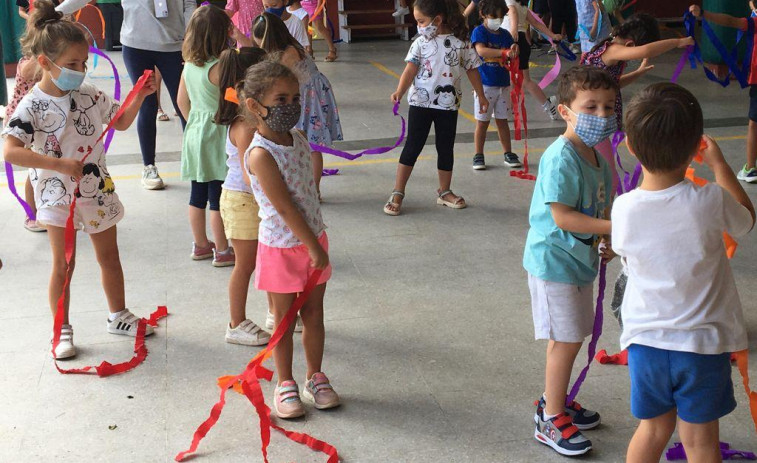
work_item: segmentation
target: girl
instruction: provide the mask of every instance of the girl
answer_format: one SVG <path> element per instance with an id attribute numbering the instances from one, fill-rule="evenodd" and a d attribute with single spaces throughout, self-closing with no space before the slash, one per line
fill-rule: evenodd
<path id="1" fill-rule="evenodd" d="M 246 317 L 247 295 L 251 277 L 254 270 L 258 243 L 259 208 L 253 196 L 249 178 L 244 172 L 243 161 L 239 154 L 247 149 L 253 138 L 254 128 L 238 110 L 238 106 L 224 99 L 225 88 L 234 88 L 243 83 L 246 69 L 264 58 L 265 52 L 258 48 L 242 48 L 238 50 L 228 49 L 222 52 L 219 61 L 220 74 L 219 79 L 221 89 L 218 108 L 215 118 L 216 124 L 228 127 L 226 145 L 228 173 L 224 182 L 220 200 L 220 210 L 227 239 L 231 241 L 236 257 L 236 263 L 229 282 L 230 315 L 231 319 L 226 331 L 226 341 L 230 343 L 254 346 L 265 345 L 270 339 L 270 335 Z"/>
<path id="2" fill-rule="evenodd" d="M 191 180 L 191 192 L 189 204 L 189 219 L 194 239 L 191 259 L 202 260 L 213 257 L 212 266 L 221 267 L 234 265 L 235 259 L 233 249 L 228 246 L 219 209 L 222 183 L 226 176 L 226 156 L 225 151 L 226 127 L 213 123 L 220 97 L 218 56 L 227 48 L 232 26 L 229 17 L 217 7 L 206 5 L 197 9 L 191 17 L 181 53 L 186 63 L 179 83 L 178 105 L 187 122 L 183 140 L 181 166 L 182 180 Z M 210 226 L 216 243 L 209 241 L 206 232 L 205 208 L 210 202 Z"/>
<path id="3" fill-rule="evenodd" d="M 249 36 L 254 18 L 263 13 L 264 8 L 261 0 L 228 0 L 225 7 L 226 12 L 232 20 L 234 24 L 241 32 L 245 36 Z"/>
<path id="4" fill-rule="evenodd" d="M 73 219 L 75 227 L 90 235 L 101 271 L 103 286 L 110 310 L 107 325 L 108 333 L 135 336 L 139 319 L 126 308 L 123 273 L 118 251 L 116 225 L 123 216 L 123 206 L 113 190 L 113 183 L 106 166 L 102 142 L 95 143 L 102 133 L 104 124 L 109 123 L 120 107 L 118 103 L 92 85 L 83 82 L 87 66 L 89 44 L 81 30 L 71 22 L 61 20 L 62 15 L 54 10 L 54 4 L 48 0 L 36 0 L 22 43 L 25 56 L 32 56 L 42 69 L 42 78 L 20 102 L 3 133 L 5 139 L 4 156 L 6 161 L 31 169 L 39 222 L 47 227 L 53 256 L 53 268 L 49 286 L 49 302 L 53 316 L 66 279 L 71 277 L 74 267 L 74 257 L 67 267 L 65 252 L 65 227 L 74 194 L 78 199 Z M 57 359 L 70 358 L 76 354 L 69 317 L 69 292 L 64 297 L 64 316 L 60 342 L 54 353 Z M 126 130 L 134 120 L 145 97 L 155 91 L 154 81 L 150 80 L 123 113 L 113 127 L 118 130 Z M 83 164 L 82 159 L 90 147 L 91 153 Z M 148 325 L 146 335 L 153 334 L 153 329 Z"/>
<path id="5" fill-rule="evenodd" d="M 339 398 L 325 374 L 321 372 L 324 347 L 323 301 L 327 282 L 331 274 L 328 253 L 328 240 L 321 214 L 314 180 L 310 174 L 310 161 L 308 141 L 302 132 L 294 129 L 300 116 L 300 91 L 298 81 L 292 70 L 280 63 L 265 61 L 248 69 L 241 94 L 247 116 L 254 122 L 257 132 L 245 155 L 245 162 L 255 198 L 260 206 L 261 219 L 255 281 L 256 289 L 267 291 L 272 303 L 277 327 L 298 294 L 304 290 L 307 281 L 316 269 L 324 271 L 300 312 L 304 327 L 302 338 L 307 364 L 306 382 L 303 393 L 319 410 L 339 406 Z M 278 379 L 274 394 L 274 409 L 280 418 L 295 418 L 304 414 L 298 387 L 292 376 L 293 326 L 273 351 Z"/>
<path id="6" fill-rule="evenodd" d="M 303 8 L 299 0 L 290 1 L 290 5 L 287 7 L 287 11 L 297 18 L 302 22 L 304 29 L 307 33 L 309 45 L 305 47 L 306 52 L 313 58 L 314 56 L 312 45 L 313 38 L 310 32 L 309 28 L 310 22 L 310 18 L 307 10 Z"/>
<path id="7" fill-rule="evenodd" d="M 316 16 L 315 13 L 321 0 L 302 0 L 301 5 L 307 11 L 313 26 L 318 35 L 324 40 L 328 47 L 329 51 L 323 61 L 330 62 L 336 61 L 337 57 L 337 50 L 335 45 L 333 42 L 331 33 L 327 28 L 324 22 L 325 14 L 325 7 Z"/>
<path id="8" fill-rule="evenodd" d="M 306 54 L 304 49 L 289 35 L 281 19 L 267 12 L 256 19 L 253 28 L 253 39 L 268 53 L 280 53 L 280 61 L 297 73 L 301 85 L 300 90 L 302 101 L 302 116 L 296 128 L 305 132 L 309 142 L 320 145 L 331 146 L 333 142 L 343 139 L 342 130 L 336 102 L 330 82 L 318 69 L 314 61 Z M 320 200 L 320 183 L 323 166 L 323 154 L 314 150 L 311 154 L 313 171 L 318 195 Z"/>
<path id="9" fill-rule="evenodd" d="M 488 110 L 488 101 L 485 96 L 478 68 L 482 63 L 469 41 L 466 24 L 456 0 L 417 0 L 414 4 L 414 15 L 418 25 L 419 38 L 414 41 L 405 60 L 407 64 L 396 91 L 391 96 L 391 102 L 398 103 L 409 88 L 408 136 L 398 164 L 394 189 L 383 209 L 387 215 L 399 216 L 406 185 L 418 157 L 426 141 L 432 122 L 435 127 L 439 184 L 437 204 L 457 209 L 465 208 L 466 204 L 463 198 L 454 194 L 450 189 L 454 156 L 454 148 L 458 111 L 461 95 L 460 82 L 464 73 L 468 77 L 479 99 L 479 111 L 485 114 Z"/>

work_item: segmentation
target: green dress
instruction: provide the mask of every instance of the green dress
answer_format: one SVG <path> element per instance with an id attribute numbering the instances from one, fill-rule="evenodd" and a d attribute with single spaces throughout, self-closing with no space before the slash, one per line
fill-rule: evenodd
<path id="1" fill-rule="evenodd" d="M 190 63 L 185 64 L 183 74 L 184 81 L 191 104 L 191 109 L 184 133 L 181 163 L 181 172 L 182 180 L 191 180 L 199 182 L 207 182 L 215 180 L 224 181 L 227 171 L 225 146 L 227 126 L 215 124 L 213 120 L 218 107 L 220 89 L 209 81 L 208 74 L 212 66 L 219 61 L 214 59 L 201 66 L 197 66 Z"/>

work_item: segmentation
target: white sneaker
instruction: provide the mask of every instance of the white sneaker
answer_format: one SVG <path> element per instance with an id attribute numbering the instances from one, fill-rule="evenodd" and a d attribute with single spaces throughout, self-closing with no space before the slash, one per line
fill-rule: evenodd
<path id="1" fill-rule="evenodd" d="M 273 330 L 275 325 L 274 315 L 269 311 L 267 314 L 265 326 L 267 330 Z M 300 334 L 303 330 L 303 326 L 302 321 L 300 316 L 298 315 L 296 319 L 295 327 L 294 331 Z"/>
<path id="2" fill-rule="evenodd" d="M 108 320 L 107 327 L 107 331 L 112 334 L 125 335 L 135 337 L 138 329 L 138 325 L 140 318 L 136 316 L 127 309 L 126 309 L 113 321 Z M 153 335 L 154 331 L 153 327 L 148 324 L 145 330 L 145 336 Z"/>
<path id="3" fill-rule="evenodd" d="M 543 108 L 548 114 L 551 120 L 554 121 L 560 120 L 561 118 L 556 108 L 557 104 L 557 97 L 553 95 L 554 96 L 550 96 L 543 106 Z"/>
<path id="4" fill-rule="evenodd" d="M 235 328 L 227 326 L 225 339 L 228 343 L 251 346 L 259 346 L 267 344 L 271 338 L 270 334 L 264 331 L 257 325 L 249 319 L 246 319 Z"/>
<path id="5" fill-rule="evenodd" d="M 403 17 L 409 14 L 410 12 L 409 8 L 407 7 L 400 7 L 391 15 L 396 18 L 399 17 Z"/>
<path id="6" fill-rule="evenodd" d="M 59 360 L 74 357 L 76 354 L 76 349 L 73 343 L 73 330 L 71 325 L 63 324 L 61 330 L 61 334 L 59 343 L 55 350 L 55 358 Z"/>
<path id="7" fill-rule="evenodd" d="M 142 184 L 145 189 L 152 190 L 158 190 L 162 189 L 166 186 L 163 181 L 159 175 L 156 165 L 148 165 L 143 167 Z"/>

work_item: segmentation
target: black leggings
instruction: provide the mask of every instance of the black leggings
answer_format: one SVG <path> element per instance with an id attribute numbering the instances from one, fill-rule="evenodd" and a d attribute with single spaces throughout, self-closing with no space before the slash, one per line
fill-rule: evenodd
<path id="1" fill-rule="evenodd" d="M 209 201 L 210 204 L 210 211 L 220 211 L 220 200 L 222 189 L 223 181 L 215 180 L 208 182 L 201 182 L 191 181 L 191 191 L 189 205 L 201 209 L 205 209 Z"/>
<path id="2" fill-rule="evenodd" d="M 565 39 L 569 42 L 573 41 L 576 34 L 577 26 L 577 13 L 575 4 L 575 0 L 549 0 L 549 7 L 551 11 L 552 25 L 551 29 L 554 34 L 562 34 L 562 29 L 564 24 L 566 31 L 566 35 Z"/>
<path id="3" fill-rule="evenodd" d="M 438 170 L 447 171 L 452 171 L 454 162 L 454 147 L 458 115 L 458 111 L 424 108 L 410 105 L 409 109 L 408 122 L 408 132 L 405 144 L 399 162 L 404 165 L 413 167 L 426 143 L 432 123 L 434 123 L 436 146 L 438 156 L 437 165 Z"/>

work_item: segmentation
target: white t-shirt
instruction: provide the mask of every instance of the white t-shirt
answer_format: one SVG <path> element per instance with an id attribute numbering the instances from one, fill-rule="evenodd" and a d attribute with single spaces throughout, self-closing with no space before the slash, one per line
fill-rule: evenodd
<path id="1" fill-rule="evenodd" d="M 462 94 L 460 81 L 467 71 L 481 66 L 482 61 L 469 41 L 463 41 L 450 34 L 442 34 L 428 40 L 424 37 L 418 37 L 413 43 L 404 61 L 418 65 L 418 72 L 408 93 L 408 101 L 410 105 L 427 108 L 446 110 L 458 110 Z"/>
<path id="2" fill-rule="evenodd" d="M 752 214 L 716 183 L 698 187 L 686 180 L 676 185 L 661 191 L 635 190 L 616 198 L 612 211 L 612 246 L 616 253 L 625 258 L 629 276 L 621 310 L 624 328 L 621 337 L 621 348 L 626 349 L 631 343 L 662 349 L 703 354 L 717 354 L 747 349 L 747 339 L 740 301 L 723 242 L 724 230 L 735 237 L 746 235 L 752 227 Z"/>
<path id="3" fill-rule="evenodd" d="M 518 18 L 518 32 L 527 32 L 527 16 L 529 9 L 525 6 L 521 5 L 518 0 L 505 0 L 508 8 L 517 10 Z M 510 31 L 510 14 L 505 16 L 501 29 L 502 28 Z M 517 37 L 514 37 L 515 41 L 517 42 Z"/>
<path id="4" fill-rule="evenodd" d="M 292 15 L 296 17 L 301 21 L 305 19 L 304 18 L 308 16 L 307 10 L 303 9 L 302 7 L 296 10 L 292 10 L 290 5 L 290 7 L 287 7 L 287 11 Z"/>
<path id="5" fill-rule="evenodd" d="M 289 18 L 284 22 L 291 35 L 293 36 L 302 47 L 306 47 L 310 46 L 307 32 L 305 29 L 301 19 L 297 17 L 292 13 Z"/>

